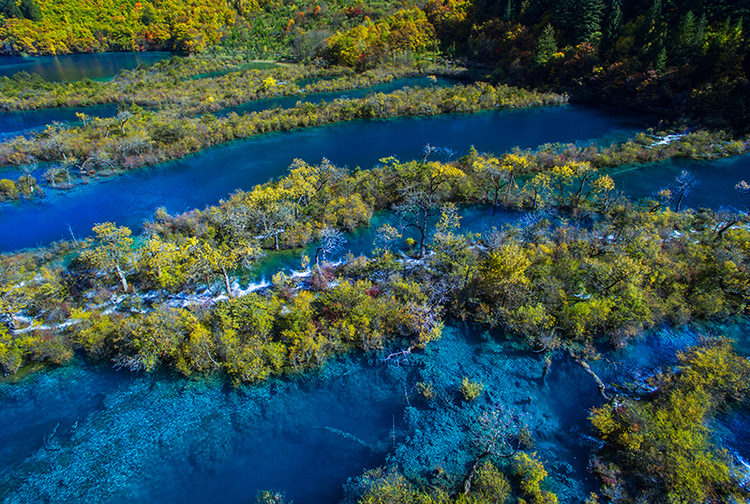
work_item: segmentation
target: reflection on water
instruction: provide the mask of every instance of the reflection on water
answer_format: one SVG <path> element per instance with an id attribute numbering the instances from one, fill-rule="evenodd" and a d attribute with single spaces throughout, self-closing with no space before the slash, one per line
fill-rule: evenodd
<path id="1" fill-rule="evenodd" d="M 86 78 L 93 79 L 102 79 L 111 78 L 124 69 L 131 70 L 142 64 L 151 65 L 162 60 L 171 58 L 174 54 L 167 52 L 120 52 L 111 53 L 75 54 L 67 55 L 26 57 L 4 56 L 0 57 L 0 76 L 11 76 L 16 73 L 24 71 L 30 74 L 35 73 L 49 81 L 74 81 Z"/>
<path id="2" fill-rule="evenodd" d="M 618 188 L 633 198 L 646 198 L 651 197 L 662 188 L 667 188 L 673 185 L 677 176 L 684 170 L 690 171 L 699 184 L 684 198 L 683 205 L 687 207 L 730 208 L 747 210 L 749 201 L 743 201 L 739 192 L 733 188 L 740 180 L 747 180 L 750 175 L 750 154 L 711 161 L 703 161 L 680 159 L 672 159 L 649 165 L 639 165 L 619 171 L 613 178 Z"/>

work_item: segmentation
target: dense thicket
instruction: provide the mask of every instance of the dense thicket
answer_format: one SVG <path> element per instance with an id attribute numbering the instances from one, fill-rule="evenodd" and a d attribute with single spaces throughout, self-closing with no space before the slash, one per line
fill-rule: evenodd
<path id="1" fill-rule="evenodd" d="M 422 30 L 425 35 L 436 34 L 431 43 L 411 47 L 417 55 L 436 45 L 448 57 L 462 57 L 494 67 L 493 78 L 512 84 L 534 86 L 546 85 L 569 92 L 579 99 L 592 99 L 620 106 L 646 108 L 668 114 L 690 113 L 697 117 L 744 130 L 750 121 L 747 97 L 750 93 L 747 30 L 743 28 L 750 6 L 747 1 L 730 4 L 718 1 L 684 2 L 657 0 L 589 0 L 580 2 L 553 0 L 479 2 L 448 0 L 430 0 L 423 9 L 432 30 Z M 360 51 L 356 64 L 363 65 L 379 57 L 387 38 L 378 46 L 368 41 L 382 31 L 377 23 L 351 29 L 345 34 Z M 345 35 L 339 34 L 328 41 L 328 57 L 342 62 L 340 46 L 330 43 Z"/>
<path id="2" fill-rule="evenodd" d="M 747 30 L 742 27 L 749 9 L 747 0 L 728 7 L 724 1 L 682 2 L 659 0 L 588 0 L 584 2 L 557 0 L 474 2 L 467 0 L 432 0 L 420 7 L 384 2 L 307 2 L 299 5 L 284 1 L 219 3 L 118 1 L 92 5 L 40 1 L 38 16 L 31 0 L 22 3 L 0 25 L 0 36 L 7 52 L 45 53 L 166 48 L 193 53 L 217 44 L 252 55 L 347 65 L 362 70 L 391 60 L 414 65 L 427 58 L 461 58 L 488 66 L 494 80 L 519 86 L 545 86 L 580 98 L 674 115 L 688 114 L 712 124 L 745 131 L 750 118 L 746 96 L 750 95 Z"/>
<path id="3" fill-rule="evenodd" d="M 109 173 L 180 158 L 208 147 L 257 134 L 315 126 L 357 119 L 383 118 L 399 116 L 425 116 L 461 112 L 472 112 L 495 108 L 513 108 L 566 103 L 566 97 L 552 93 L 542 93 L 480 83 L 465 86 L 459 85 L 448 88 L 408 88 L 387 94 L 373 93 L 361 99 L 338 98 L 330 102 L 309 103 L 300 101 L 292 108 L 267 110 L 239 115 L 234 111 L 221 118 L 209 113 L 199 116 L 184 115 L 179 107 L 153 111 L 134 106 L 110 118 L 100 118 L 79 114 L 82 126 L 73 127 L 63 124 L 48 125 L 43 131 L 30 138 L 18 137 L 0 144 L 0 165 L 12 164 L 29 166 L 39 162 L 55 162 L 48 173 L 50 180 L 60 184 L 69 183 L 72 177 Z M 250 73 L 245 80 L 253 86 L 240 91 L 246 98 L 268 97 L 293 91 L 299 88 L 293 82 L 279 83 L 273 77 Z"/>
<path id="4" fill-rule="evenodd" d="M 549 146 L 544 154 L 518 151 L 498 157 L 472 152 L 454 163 L 431 161 L 437 150 L 426 147 L 424 159 L 407 162 L 388 157 L 374 169 L 349 172 L 325 162 L 315 166 L 297 160 L 284 178 L 237 193 L 217 206 L 173 216 L 159 210 L 136 242 L 128 229 L 109 222 L 97 225 L 88 241 L 60 243 L 50 249 L 3 255 L 0 259 L 0 364 L 5 375 L 35 363 L 62 364 L 81 348 L 91 359 L 109 361 L 118 367 L 149 372 L 165 366 L 187 376 L 221 373 L 237 384 L 313 369 L 339 353 L 356 349 L 377 353 L 385 361 L 402 359 L 440 336 L 444 317 L 496 328 L 544 354 L 564 350 L 590 371 L 586 361 L 597 356 L 594 344 L 605 340 L 620 347 L 647 328 L 665 322 L 676 324 L 748 314 L 750 290 L 750 235 L 745 214 L 669 209 L 679 196 L 679 184 L 662 190 L 657 199 L 634 204 L 615 192 L 610 176 L 594 168 L 597 159 L 618 150 L 586 153 L 591 161 L 557 158 Z M 742 493 L 724 455 L 711 447 L 703 424 L 727 397 L 739 397 L 746 392 L 747 363 L 721 345 L 686 355 L 680 375 L 660 375 L 653 383 L 653 402 L 618 399 L 591 414 L 609 447 L 596 462 L 611 500 L 632 487 L 646 492 L 649 499 L 678 497 L 687 503 Z M 361 502 L 503 502 L 513 487 L 496 465 L 480 458 L 467 477 L 465 489 L 451 496 L 445 489 L 418 489 L 396 473 L 374 472 L 365 476 Z M 242 293 L 234 276 L 276 250 L 312 244 L 314 253 L 301 255 L 301 267 L 313 266 L 301 280 L 279 273 L 267 289 Z M 479 235 L 462 230 L 457 205 L 466 203 L 534 209 L 521 224 Z M 333 265 L 329 261 L 344 243 L 344 232 L 368 223 L 375 210 L 391 210 L 395 221 L 376 230 L 372 253 Z M 533 455 L 518 451 L 513 459 L 511 480 L 529 502 L 556 502 L 556 496 L 539 485 L 547 472 Z M 468 382 L 461 386 L 467 401 L 477 396 Z M 647 488 L 638 482 L 657 474 L 659 479 Z M 748 195 L 747 182 L 739 182 L 736 189 Z M 586 152 L 568 147 L 574 158 Z"/>
<path id="5" fill-rule="evenodd" d="M 404 163 L 390 157 L 373 170 L 348 172 L 325 162 L 313 166 L 298 160 L 284 179 L 236 193 L 220 206 L 173 217 L 159 211 L 136 249 L 129 230 L 108 222 L 94 228 L 94 236 L 85 243 L 67 244 L 58 252 L 75 260 L 65 268 L 58 257 L 33 253 L 3 256 L 0 307 L 8 325 L 0 359 L 6 373 L 16 371 L 24 360 L 65 360 L 76 345 L 130 367 L 151 369 L 160 362 L 171 363 L 185 372 L 219 370 L 235 375 L 227 340 L 230 324 L 244 324 L 233 315 L 217 326 L 212 314 L 170 307 L 172 293 L 209 289 L 236 296 L 232 272 L 254 264 L 262 250 L 292 249 L 318 241 L 313 257 L 303 257 L 303 265 L 314 264 L 312 282 L 301 291 L 283 275 L 275 279 L 276 294 L 251 298 L 268 313 L 267 335 L 254 340 L 239 339 L 259 352 L 272 341 L 287 346 L 275 347 L 286 359 L 266 361 L 265 365 L 299 369 L 298 358 L 291 355 L 295 340 L 286 328 L 270 329 L 299 308 L 307 315 L 295 327 L 310 338 L 323 337 L 303 362 L 321 362 L 325 355 L 351 344 L 367 349 L 381 348 L 394 335 L 412 336 L 417 346 L 437 326 L 441 312 L 500 328 L 523 338 L 535 350 L 549 352 L 562 347 L 585 359 L 592 342 L 605 335 L 618 347 L 648 327 L 664 321 L 676 323 L 746 314 L 749 293 L 750 238 L 743 214 L 691 210 L 675 212 L 669 208 L 681 200 L 679 182 L 661 191 L 657 199 L 635 206 L 615 192 L 611 178 L 588 161 L 554 162 L 554 156 L 517 152 L 497 158 L 473 153 L 452 164 L 428 160 L 434 149 L 427 149 L 423 160 Z M 455 204 L 476 203 L 561 212 L 531 214 L 524 227 L 510 227 L 481 237 L 463 233 Z M 374 210 L 391 209 L 399 225 L 379 228 L 372 256 L 348 259 L 333 272 L 324 263 L 343 243 L 342 232 L 367 224 Z M 410 252 L 418 262 L 401 255 L 400 238 L 411 229 Z M 198 325 L 207 329 L 199 346 L 186 347 Z M 204 363 L 194 368 L 180 361 L 197 352 Z M 341 275 L 338 288 L 328 287 L 334 275 Z M 145 292 L 157 293 L 141 308 Z M 745 194 L 748 184 L 739 181 L 736 188 Z M 119 289 L 126 298 L 110 297 Z"/>

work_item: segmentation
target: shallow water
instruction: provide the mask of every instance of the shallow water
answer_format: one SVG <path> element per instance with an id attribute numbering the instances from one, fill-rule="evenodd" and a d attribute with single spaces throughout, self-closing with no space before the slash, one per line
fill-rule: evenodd
<path id="1" fill-rule="evenodd" d="M 302 256 L 306 255 L 311 261 L 314 257 L 320 242 L 314 242 L 302 249 L 295 249 L 270 252 L 264 256 L 248 271 L 244 272 L 240 280 L 240 288 L 270 284 L 272 276 L 279 271 L 289 274 L 300 273 Z M 355 257 L 362 255 L 371 256 L 375 246 L 374 242 L 377 230 L 385 224 L 400 228 L 400 222 L 393 212 L 383 211 L 374 214 L 368 226 L 361 226 L 350 232 L 344 234 L 345 241 L 341 248 L 323 259 L 329 262 L 335 263 L 343 259 L 349 254 Z M 463 232 L 479 233 L 485 237 L 494 229 L 502 229 L 505 224 L 516 224 L 527 214 L 522 212 L 497 209 L 484 205 L 459 207 L 458 211 Z M 405 230 L 401 229 L 402 236 L 394 250 L 405 249 L 401 246 L 409 237 L 418 241 L 419 237 L 416 230 L 409 228 Z M 427 220 L 429 229 L 433 230 L 440 216 L 434 216 Z"/>
<path id="2" fill-rule="evenodd" d="M 229 390 L 219 382 L 196 382 L 169 376 L 139 376 L 76 364 L 30 377 L 18 385 L 0 385 L 1 420 L 15 428 L 2 430 L 4 455 L 0 460 L 0 497 L 5 502 L 123 502 L 135 500 L 148 503 L 249 502 L 260 489 L 283 489 L 298 503 L 335 502 L 341 498 L 341 486 L 346 478 L 381 463 L 389 446 L 394 414 L 398 414 L 400 389 L 382 366 L 369 366 L 357 360 L 333 363 L 321 377 L 308 376 L 295 380 L 277 380 L 261 386 Z"/>
<path id="3" fill-rule="evenodd" d="M 91 366 L 78 361 L 69 366 L 34 375 L 16 384 L 0 384 L 0 497 L 6 504 L 44 501 L 76 503 L 137 501 L 147 503 L 251 502 L 259 490 L 280 490 L 297 503 L 336 503 L 343 497 L 342 485 L 365 470 L 386 463 L 397 464 L 410 477 L 423 482 L 457 485 L 479 451 L 479 416 L 501 409 L 515 414 L 534 432 L 537 452 L 552 476 L 550 487 L 565 502 L 580 502 L 596 485 L 585 469 L 592 446 L 586 412 L 603 401 L 590 377 L 570 359 L 558 355 L 546 379 L 541 378 L 543 364 L 539 355 L 517 349 L 499 334 L 483 333 L 450 324 L 440 339 L 398 366 L 381 361 L 383 354 L 331 361 L 320 373 L 233 390 L 216 381 L 194 381 L 164 374 L 137 375 Z M 656 366 L 675 363 L 676 352 L 700 339 L 694 329 L 654 331 L 624 350 L 608 355 L 609 359 L 591 363 L 605 382 L 626 380 L 638 368 L 652 373 Z M 484 392 L 476 401 L 468 402 L 460 396 L 459 387 L 463 376 L 484 383 Z M 417 382 L 431 382 L 438 397 L 427 401 L 416 389 Z M 741 411 L 726 421 L 729 429 L 746 426 L 747 411 Z M 747 443 L 733 441 L 743 452 Z"/>
<path id="4" fill-rule="evenodd" d="M 5 76 L 9 77 L 19 72 L 36 73 L 46 80 L 53 81 L 74 81 L 86 78 L 93 79 L 106 79 L 114 76 L 124 69 L 133 69 L 142 64 L 151 65 L 162 60 L 171 58 L 174 54 L 167 52 L 128 52 L 106 53 L 76 54 L 53 56 L 20 57 L 12 56 L 0 56 L 0 77 Z"/>
<path id="5" fill-rule="evenodd" d="M 314 164 L 326 157 L 339 166 L 370 168 L 380 159 L 392 155 L 405 160 L 420 157 L 425 144 L 455 149 L 457 156 L 464 155 L 473 144 L 481 152 L 502 153 L 516 146 L 526 148 L 552 141 L 566 142 L 613 141 L 629 137 L 649 124 L 647 119 L 577 106 L 566 106 L 427 117 L 353 121 L 321 127 L 262 135 L 204 151 L 179 161 L 166 163 L 84 185 L 70 191 L 47 190 L 47 196 L 42 200 L 0 206 L 0 250 L 10 250 L 44 244 L 71 237 L 70 230 L 78 237 L 87 236 L 95 223 L 110 221 L 136 229 L 162 205 L 172 214 L 217 203 L 237 189 L 247 189 L 284 174 L 295 157 Z"/>

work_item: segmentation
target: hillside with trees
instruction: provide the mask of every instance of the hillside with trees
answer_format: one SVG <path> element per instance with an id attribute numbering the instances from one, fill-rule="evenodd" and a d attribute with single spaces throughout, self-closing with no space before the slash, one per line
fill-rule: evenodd
<path id="1" fill-rule="evenodd" d="M 750 13 L 750 2 L 680 2 L 664 0 L 552 0 L 479 2 L 467 0 L 430 0 L 423 4 L 406 5 L 389 2 L 353 2 L 346 0 L 293 3 L 283 0 L 263 2 L 210 2 L 199 0 L 53 2 L 46 0 L 25 0 L 20 3 L 4 3 L 0 34 L 5 54 L 59 54 L 73 52 L 123 51 L 165 49 L 188 54 L 218 47 L 257 57 L 346 65 L 361 70 L 396 60 L 415 64 L 424 59 L 445 58 L 475 65 L 491 80 L 520 86 L 541 87 L 571 94 L 575 99 L 649 110 L 671 117 L 699 117 L 708 124 L 746 130 L 750 112 L 746 97 L 750 94 L 747 30 L 743 26 Z"/>

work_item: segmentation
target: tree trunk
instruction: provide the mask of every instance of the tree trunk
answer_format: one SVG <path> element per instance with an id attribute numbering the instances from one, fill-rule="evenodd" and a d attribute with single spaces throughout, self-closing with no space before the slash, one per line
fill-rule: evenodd
<path id="1" fill-rule="evenodd" d="M 600 378 L 590 367 L 588 363 L 584 361 L 579 357 L 573 357 L 576 361 L 596 382 L 600 393 L 605 400 L 609 401 L 610 397 L 606 393 L 606 387 Z"/>
<path id="2" fill-rule="evenodd" d="M 679 197 L 677 201 L 675 211 L 678 212 L 680 211 L 681 205 L 684 198 L 684 192 L 680 192 Z"/>
<path id="3" fill-rule="evenodd" d="M 418 227 L 420 234 L 420 252 L 419 259 L 424 258 L 426 253 L 426 248 L 425 244 L 426 238 L 427 214 L 426 210 L 422 215 L 422 222 L 420 227 Z"/>
<path id="4" fill-rule="evenodd" d="M 115 269 L 118 276 L 120 280 L 122 288 L 124 293 L 127 293 L 128 289 L 128 284 L 123 272 L 122 271 L 119 265 L 119 263 L 115 262 Z"/>
<path id="5" fill-rule="evenodd" d="M 226 290 L 228 295 L 231 299 L 235 297 L 231 289 L 230 282 L 226 269 L 222 265 L 222 272 L 225 283 Z"/>

